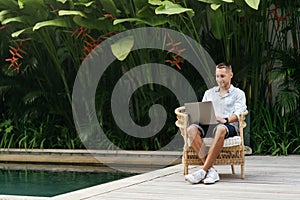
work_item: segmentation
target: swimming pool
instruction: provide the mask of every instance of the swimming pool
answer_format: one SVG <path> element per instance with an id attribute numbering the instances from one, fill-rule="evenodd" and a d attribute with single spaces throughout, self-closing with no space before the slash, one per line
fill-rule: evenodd
<path id="1" fill-rule="evenodd" d="M 87 172 L 65 171 L 52 171 L 30 170 L 8 170 L 0 169 L 0 195 L 12 195 L 31 196 L 50 197 L 69 192 L 76 190 L 85 188 L 89 187 L 132 176 L 137 174 L 132 173 L 128 173 L 115 171 L 103 172 Z"/>

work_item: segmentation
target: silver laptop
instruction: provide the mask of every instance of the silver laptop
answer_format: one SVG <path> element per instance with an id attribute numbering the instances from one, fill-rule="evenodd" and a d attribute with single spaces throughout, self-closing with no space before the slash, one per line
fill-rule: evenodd
<path id="1" fill-rule="evenodd" d="M 198 102 L 186 103 L 184 104 L 186 112 L 189 116 L 189 121 L 190 125 L 192 123 L 211 124 L 216 124 L 218 123 L 216 117 L 213 105 L 211 101 L 206 101 L 208 102 Z"/>

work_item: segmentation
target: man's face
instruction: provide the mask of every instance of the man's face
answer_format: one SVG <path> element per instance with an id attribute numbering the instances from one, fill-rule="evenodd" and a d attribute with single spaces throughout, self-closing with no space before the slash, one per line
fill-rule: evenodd
<path id="1" fill-rule="evenodd" d="M 233 77 L 233 73 L 225 68 L 220 68 L 222 69 L 217 68 L 216 71 L 216 81 L 218 84 L 220 88 L 225 88 L 231 84 L 231 78 Z"/>

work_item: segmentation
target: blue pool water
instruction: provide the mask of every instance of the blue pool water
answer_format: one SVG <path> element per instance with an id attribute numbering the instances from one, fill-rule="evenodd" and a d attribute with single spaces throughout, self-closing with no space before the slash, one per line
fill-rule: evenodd
<path id="1" fill-rule="evenodd" d="M 88 187 L 135 175 L 135 174 L 126 173 L 122 172 L 72 172 L 68 171 L 58 172 L 50 171 L 28 170 L 0 170 L 0 195 L 12 195 L 33 196 L 50 197 Z"/>

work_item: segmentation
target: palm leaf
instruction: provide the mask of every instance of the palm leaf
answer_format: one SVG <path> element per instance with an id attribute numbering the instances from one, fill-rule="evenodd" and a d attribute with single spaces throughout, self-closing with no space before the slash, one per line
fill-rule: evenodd
<path id="1" fill-rule="evenodd" d="M 283 84 L 279 87 L 279 91 L 276 97 L 275 108 L 278 112 L 279 113 L 283 116 L 286 114 L 293 113 L 297 111 L 298 109 L 299 96 L 300 96 L 299 92 L 299 88 L 297 89 L 298 85 L 296 82 L 292 82 L 292 81 L 287 85 L 288 84 Z"/>
<path id="2" fill-rule="evenodd" d="M 1 84 L 0 87 L 0 95 L 2 95 L 6 92 L 10 90 L 12 87 L 11 85 L 3 85 L 0 83 Z"/>
<path id="3" fill-rule="evenodd" d="M 45 93 L 39 90 L 38 91 L 34 91 L 30 92 L 22 98 L 23 101 L 25 105 L 32 104 L 38 99 L 42 97 L 45 97 L 46 95 Z"/>

